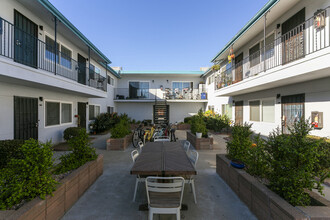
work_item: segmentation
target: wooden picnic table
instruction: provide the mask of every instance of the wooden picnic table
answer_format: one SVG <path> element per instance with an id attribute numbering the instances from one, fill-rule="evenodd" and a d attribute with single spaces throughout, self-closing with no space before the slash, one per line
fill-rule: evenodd
<path id="1" fill-rule="evenodd" d="M 133 175 L 139 175 L 162 176 L 173 176 L 192 175 L 196 175 L 197 173 L 196 169 L 195 169 L 183 148 L 182 143 L 178 142 L 148 142 L 142 149 L 141 153 L 136 160 L 130 172 Z"/>

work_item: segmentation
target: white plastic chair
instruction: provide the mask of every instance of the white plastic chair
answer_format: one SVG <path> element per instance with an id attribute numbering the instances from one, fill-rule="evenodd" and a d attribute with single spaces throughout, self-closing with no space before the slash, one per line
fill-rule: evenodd
<path id="1" fill-rule="evenodd" d="M 192 175 L 188 176 L 186 176 L 185 181 L 186 184 L 190 184 L 191 188 L 192 193 L 193 191 L 194 201 L 196 205 L 197 203 L 196 195 L 195 191 L 194 176 Z M 196 168 L 196 164 L 197 164 L 199 156 L 198 152 L 195 150 L 191 150 L 189 156 L 188 156 L 192 163 L 195 168 Z"/>
<path id="2" fill-rule="evenodd" d="M 170 142 L 170 138 L 166 136 L 159 136 L 154 138 L 154 142 Z"/>
<path id="3" fill-rule="evenodd" d="M 146 177 L 146 187 L 148 203 L 149 213 L 149 220 L 153 220 L 153 214 L 176 214 L 176 220 L 180 220 L 180 212 L 182 201 L 184 189 L 184 178 L 180 177 Z"/>
<path id="4" fill-rule="evenodd" d="M 141 182 L 145 182 L 145 178 L 143 178 L 139 175 L 137 175 L 136 178 L 135 188 L 134 192 L 133 201 L 135 202 L 137 190 L 138 188 L 138 184 Z M 131 153 L 131 157 L 134 164 L 137 158 L 138 158 L 139 154 L 138 150 L 133 150 Z"/>
<path id="5" fill-rule="evenodd" d="M 188 153 L 190 146 L 191 145 L 189 141 L 187 141 L 185 142 L 183 147 L 186 153 Z"/>

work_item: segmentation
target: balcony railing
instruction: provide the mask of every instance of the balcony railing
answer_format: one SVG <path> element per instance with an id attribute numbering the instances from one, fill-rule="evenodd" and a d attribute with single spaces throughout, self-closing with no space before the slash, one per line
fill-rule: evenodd
<path id="1" fill-rule="evenodd" d="M 256 75 L 265 71 L 297 60 L 303 58 L 308 55 L 328 47 L 330 46 L 330 25 L 329 16 L 330 8 L 328 7 L 320 12 L 320 15 L 324 17 L 324 26 L 319 27 L 315 27 L 315 22 L 314 17 L 311 18 L 275 39 L 274 41 L 268 44 L 263 48 L 247 57 L 245 57 L 242 61 L 238 62 L 233 61 L 225 65 L 221 66 L 220 70 L 216 72 L 215 81 L 215 89 L 217 90 Z"/>
<path id="2" fill-rule="evenodd" d="M 86 68 L 86 63 L 79 63 L 75 60 L 71 58 L 71 54 L 66 54 L 57 49 L 55 50 L 55 45 L 50 45 L 40 40 L 36 37 L 14 26 L 14 25 L 0 17 L 0 55 L 12 59 L 16 62 L 29 66 L 33 68 L 41 69 L 46 71 L 69 79 L 101 90 L 106 91 L 107 87 L 106 81 L 104 77 L 100 75 L 90 79 L 90 72 L 89 68 Z"/>
<path id="3" fill-rule="evenodd" d="M 201 92 L 197 89 L 186 89 L 180 90 L 176 89 L 172 90 L 168 89 L 160 90 L 162 89 L 135 88 L 129 89 L 131 88 L 116 88 L 115 90 L 115 94 L 114 99 L 117 100 L 172 100 L 206 100 L 207 98 L 206 93 L 202 92 Z"/>

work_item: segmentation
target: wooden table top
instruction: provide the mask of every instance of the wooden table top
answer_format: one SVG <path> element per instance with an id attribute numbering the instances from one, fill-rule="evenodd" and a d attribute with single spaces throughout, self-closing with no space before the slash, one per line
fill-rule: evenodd
<path id="1" fill-rule="evenodd" d="M 196 169 L 195 169 L 183 148 L 182 143 L 178 142 L 148 142 L 143 148 L 141 153 L 136 160 L 132 168 L 130 173 L 136 175 L 152 175 L 165 176 L 172 175 L 176 176 L 187 175 L 196 175 L 197 173 Z"/>

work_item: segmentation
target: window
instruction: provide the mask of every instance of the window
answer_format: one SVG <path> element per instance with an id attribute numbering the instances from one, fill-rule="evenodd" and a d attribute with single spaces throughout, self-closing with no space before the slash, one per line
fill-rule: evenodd
<path id="1" fill-rule="evenodd" d="M 49 37 L 47 35 L 45 39 L 46 43 L 46 48 L 45 55 L 46 59 L 50 60 L 54 62 L 55 61 L 55 41 Z M 56 50 L 57 48 L 56 53 L 56 62 L 59 63 L 59 49 L 60 51 L 59 43 L 56 44 L 57 45 Z"/>
<path id="2" fill-rule="evenodd" d="M 266 59 L 268 59 L 274 56 L 274 35 L 275 37 L 274 33 L 272 34 L 267 37 L 266 38 Z M 264 42 L 262 39 L 261 44 L 263 48 L 264 44 L 263 46 Z M 261 52 L 263 57 L 264 52 L 263 49 Z"/>
<path id="3" fill-rule="evenodd" d="M 230 104 L 223 104 L 222 107 L 222 114 L 224 115 L 228 115 L 226 116 L 230 119 L 232 119 L 232 105 Z"/>
<path id="4" fill-rule="evenodd" d="M 112 76 L 107 75 L 107 80 L 108 84 L 113 86 L 114 84 L 114 78 L 110 77 Z"/>
<path id="5" fill-rule="evenodd" d="M 71 123 L 72 121 L 72 104 L 64 103 L 62 103 L 61 106 L 61 123 Z"/>
<path id="6" fill-rule="evenodd" d="M 149 98 L 149 82 L 131 82 L 133 81 L 129 82 L 129 98 Z"/>
<path id="7" fill-rule="evenodd" d="M 260 50 L 259 43 L 257 44 L 256 45 L 249 49 L 249 55 L 250 67 L 252 67 L 258 65 L 260 62 Z"/>
<path id="8" fill-rule="evenodd" d="M 250 108 L 250 121 L 258 121 L 274 123 L 275 121 L 275 100 L 273 99 L 267 99 L 265 100 L 261 100 L 251 101 L 249 102 Z"/>
<path id="9" fill-rule="evenodd" d="M 94 120 L 100 113 L 100 106 L 96 105 L 89 105 L 89 120 Z"/>
<path id="10" fill-rule="evenodd" d="M 64 46 L 62 44 L 61 47 L 61 65 L 67 68 L 71 69 L 72 67 L 71 62 L 72 54 L 71 50 L 70 50 Z"/>
<path id="11" fill-rule="evenodd" d="M 46 126 L 59 125 L 60 123 L 60 103 L 58 102 L 46 102 L 45 105 L 45 110 L 46 114 L 45 119 L 46 120 L 45 123 Z"/>
<path id="12" fill-rule="evenodd" d="M 271 100 L 263 100 L 262 103 L 262 121 L 267 122 L 275 123 L 275 100 L 273 99 Z"/>
<path id="13" fill-rule="evenodd" d="M 95 73 L 100 75 L 101 72 L 99 68 L 95 66 L 94 69 L 95 67 Z"/>
<path id="14" fill-rule="evenodd" d="M 190 93 L 193 87 L 193 82 L 173 82 L 172 85 L 174 95 L 176 94 L 180 94 L 183 92 L 181 91 L 186 91 L 186 92 L 190 91 Z"/>
<path id="15" fill-rule="evenodd" d="M 108 106 L 107 108 L 107 112 L 111 114 L 114 113 L 114 107 L 112 107 Z"/>
<path id="16" fill-rule="evenodd" d="M 249 102 L 250 110 L 250 121 L 260 121 L 260 101 L 258 100 L 256 101 L 251 101 Z"/>
<path id="17" fill-rule="evenodd" d="M 45 126 L 62 125 L 60 124 L 72 123 L 72 104 L 70 103 L 63 103 L 55 101 L 46 101 L 45 104 Z"/>

